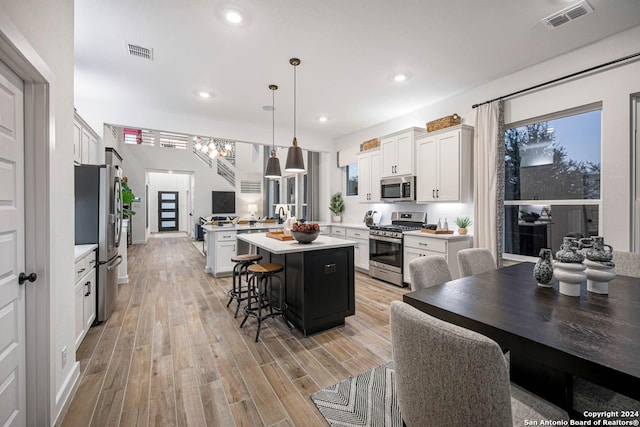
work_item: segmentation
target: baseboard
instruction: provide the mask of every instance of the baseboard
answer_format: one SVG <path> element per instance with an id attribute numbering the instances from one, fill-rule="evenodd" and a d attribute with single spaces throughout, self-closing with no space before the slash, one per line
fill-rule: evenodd
<path id="1" fill-rule="evenodd" d="M 118 284 L 125 284 L 129 282 L 128 277 L 128 275 L 124 275 L 126 276 L 122 276 L 118 277 Z"/>
<path id="2" fill-rule="evenodd" d="M 145 244 L 147 243 L 146 240 L 136 240 L 132 241 L 132 244 Z"/>
<path id="3" fill-rule="evenodd" d="M 76 390 L 79 385 L 80 369 L 80 362 L 75 362 L 73 369 L 70 371 L 56 396 L 56 415 L 54 424 L 57 424 L 61 419 L 61 415 L 63 416 L 66 412 L 71 401 L 71 397 L 74 395 Z"/>

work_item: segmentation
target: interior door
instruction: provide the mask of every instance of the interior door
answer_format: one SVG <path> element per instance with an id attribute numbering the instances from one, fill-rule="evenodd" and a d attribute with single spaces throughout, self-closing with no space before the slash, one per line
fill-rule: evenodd
<path id="1" fill-rule="evenodd" d="M 26 284 L 20 285 L 18 278 L 25 266 L 24 225 L 24 149 L 23 82 L 2 63 L 0 63 L 0 332 L 0 426 L 22 426 L 26 424 L 25 361 L 25 288 Z"/>
<path id="2" fill-rule="evenodd" d="M 176 191 L 158 191 L 158 231 L 179 231 L 179 193 Z"/>

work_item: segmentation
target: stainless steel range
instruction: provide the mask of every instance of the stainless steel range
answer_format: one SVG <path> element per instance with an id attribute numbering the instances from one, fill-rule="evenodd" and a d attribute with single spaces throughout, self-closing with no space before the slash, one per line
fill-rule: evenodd
<path id="1" fill-rule="evenodd" d="M 391 217 L 392 221 L 390 225 L 379 225 L 370 227 L 370 237 L 369 241 L 370 253 L 369 272 L 370 276 L 383 280 L 403 288 L 403 232 L 421 229 L 422 224 L 426 222 L 426 213 L 420 212 L 393 212 Z"/>

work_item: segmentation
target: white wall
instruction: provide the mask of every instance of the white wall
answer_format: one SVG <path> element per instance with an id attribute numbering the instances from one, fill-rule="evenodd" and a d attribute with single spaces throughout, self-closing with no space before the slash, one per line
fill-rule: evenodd
<path id="1" fill-rule="evenodd" d="M 64 384 L 77 368 L 75 364 L 74 337 L 74 296 L 73 292 L 74 276 L 74 252 L 73 145 L 73 66 L 74 55 L 73 22 L 74 17 L 73 0 L 0 0 L 0 7 L 11 20 L 55 75 L 55 81 L 51 88 L 52 109 L 56 121 L 52 126 L 55 130 L 51 177 L 51 224 L 55 224 L 51 232 L 52 246 L 56 248 L 51 254 L 52 277 L 51 292 L 51 324 L 55 326 L 51 344 L 54 370 L 53 374 L 52 419 L 56 417 L 63 402 L 55 400 L 57 395 L 61 394 Z M 68 363 L 62 368 L 61 351 L 62 347 L 68 348 Z"/>
<path id="2" fill-rule="evenodd" d="M 158 232 L 158 198 L 157 196 L 159 191 L 178 191 L 178 196 L 179 217 L 178 219 L 179 231 L 191 232 L 190 228 L 189 213 L 188 207 L 189 203 L 191 174 L 149 172 L 149 206 L 150 232 Z M 144 212 L 139 213 L 144 215 Z"/>
<path id="3" fill-rule="evenodd" d="M 640 62 L 635 61 L 571 81 L 562 83 L 512 98 L 505 102 L 505 122 L 510 123 L 595 102 L 602 102 L 602 204 L 600 232 L 615 249 L 628 250 L 630 246 L 631 175 L 629 166 L 631 125 L 630 116 L 630 95 L 640 92 Z M 337 144 L 338 150 L 358 150 L 361 142 L 413 126 L 424 127 L 426 122 L 457 112 L 463 119 L 463 123 L 474 125 L 475 113 L 471 105 L 628 55 L 636 53 L 640 44 L 640 25 L 631 29 L 570 53 L 493 81 L 412 113 L 340 138 Z M 439 216 L 452 215 L 472 215 L 472 205 L 453 206 L 444 204 L 428 204 L 427 209 L 430 213 L 429 221 Z M 360 216 L 370 206 L 349 200 L 345 215 L 347 219 Z M 334 183 L 334 191 L 341 191 L 344 185 Z"/>

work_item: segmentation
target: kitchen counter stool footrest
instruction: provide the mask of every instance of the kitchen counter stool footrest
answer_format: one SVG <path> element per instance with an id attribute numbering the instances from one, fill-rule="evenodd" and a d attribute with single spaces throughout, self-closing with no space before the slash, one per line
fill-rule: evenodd
<path id="1" fill-rule="evenodd" d="M 249 316 L 255 317 L 258 323 L 255 341 L 258 342 L 262 323 L 266 318 L 281 316 L 290 330 L 293 327 L 284 314 L 287 308 L 285 294 L 285 288 L 284 283 L 280 277 L 276 275 L 284 270 L 284 266 L 280 264 L 268 263 L 256 263 L 248 266 L 247 270 L 251 275 L 248 284 L 250 293 L 245 310 L 245 316 L 240 326 L 242 328 L 246 322 Z M 278 283 L 277 296 L 274 292 L 273 282 L 275 278 Z"/>

